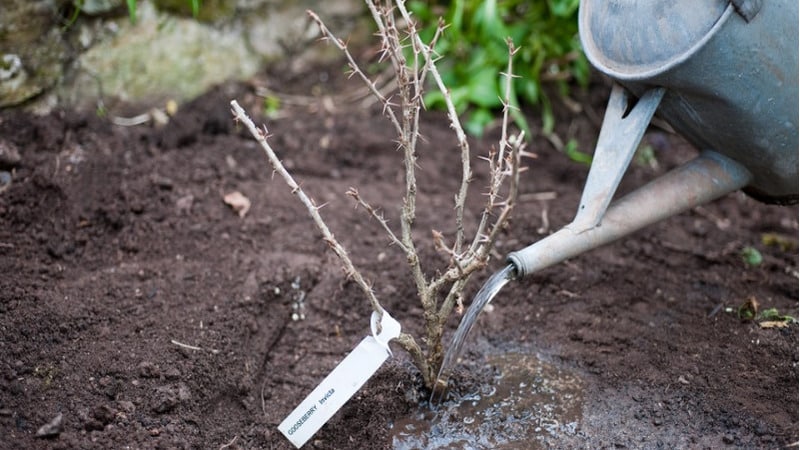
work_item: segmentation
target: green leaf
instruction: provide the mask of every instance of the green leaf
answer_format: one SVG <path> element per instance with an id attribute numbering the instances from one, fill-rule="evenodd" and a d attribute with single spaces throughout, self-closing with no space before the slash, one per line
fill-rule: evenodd
<path id="1" fill-rule="evenodd" d="M 742 249 L 741 254 L 742 258 L 747 265 L 751 266 L 757 266 L 763 263 L 763 257 L 759 251 L 753 247 L 747 246 Z"/>
<path id="2" fill-rule="evenodd" d="M 195 19 L 198 17 L 201 1 L 202 0 L 189 0 L 192 12 L 192 14 Z"/>
<path id="3" fill-rule="evenodd" d="M 281 102 L 280 98 L 271 94 L 269 94 L 264 97 L 263 105 L 264 115 L 270 118 L 274 118 L 278 113 L 281 107 Z"/>
<path id="4" fill-rule="evenodd" d="M 548 5 L 550 10 L 555 16 L 564 18 L 572 16 L 577 10 L 579 5 L 579 0 L 548 0 Z"/>
<path id="5" fill-rule="evenodd" d="M 780 313 L 777 308 L 769 308 L 762 311 L 758 314 L 758 319 L 766 321 L 783 321 L 792 323 L 796 323 L 797 319 L 790 315 L 784 315 Z"/>
<path id="6" fill-rule="evenodd" d="M 474 75 L 469 81 L 469 94 L 468 101 L 476 105 L 486 108 L 495 108 L 501 106 L 500 95 L 498 88 L 498 75 L 494 68 L 490 67 L 486 67 Z"/>
<path id="7" fill-rule="evenodd" d="M 477 108 L 469 114 L 464 126 L 467 132 L 477 137 L 481 137 L 485 129 L 494 119 L 492 112 L 488 109 L 482 108 Z"/>
<path id="8" fill-rule="evenodd" d="M 567 143 L 564 148 L 564 152 L 571 160 L 582 164 L 591 165 L 593 159 L 592 155 L 582 152 L 578 149 L 578 145 L 576 139 L 570 139 Z"/>
<path id="9" fill-rule="evenodd" d="M 523 105 L 539 105 L 543 124 L 543 133 L 552 133 L 555 125 L 551 102 L 544 93 L 540 75 L 542 71 L 554 69 L 569 76 L 567 81 L 557 81 L 557 90 L 546 90 L 566 96 L 574 86 L 587 87 L 591 72 L 590 67 L 580 47 L 577 24 L 578 0 L 455 0 L 451 2 L 408 0 L 422 31 L 422 36 L 431 37 L 436 28 L 441 8 L 445 8 L 444 16 L 448 26 L 436 45 L 437 52 L 445 57 L 439 62 L 439 70 L 445 83 L 455 94 L 453 100 L 458 111 L 465 111 L 471 107 L 494 108 L 496 117 L 502 104 L 497 97 L 501 92 L 502 80 L 499 74 L 506 70 L 508 54 L 505 39 L 510 36 L 520 50 L 515 57 L 514 71 L 519 77 L 514 81 L 512 95 Z M 426 106 L 443 106 L 440 95 L 426 95 Z M 520 128 L 527 128 L 524 115 L 518 111 L 510 113 Z M 468 86 L 468 96 L 460 91 Z M 494 80 L 488 85 L 489 77 Z"/>
<path id="10" fill-rule="evenodd" d="M 136 23 L 137 11 L 137 9 L 136 0 L 126 0 L 127 6 L 129 13 L 129 18 L 131 23 L 134 24 Z"/>

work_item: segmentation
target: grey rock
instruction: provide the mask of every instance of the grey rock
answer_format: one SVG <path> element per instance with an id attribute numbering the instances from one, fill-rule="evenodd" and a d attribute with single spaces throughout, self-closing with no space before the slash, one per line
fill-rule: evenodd
<path id="1" fill-rule="evenodd" d="M 35 436 L 39 438 L 49 438 L 57 436 L 61 433 L 63 425 L 63 414 L 59 413 L 56 417 L 46 424 L 40 427 L 36 432 Z"/>

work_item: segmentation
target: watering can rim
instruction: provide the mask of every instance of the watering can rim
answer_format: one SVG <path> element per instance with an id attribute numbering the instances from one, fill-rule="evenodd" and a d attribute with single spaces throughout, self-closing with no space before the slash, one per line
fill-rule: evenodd
<path id="1" fill-rule="evenodd" d="M 581 0 L 578 20 L 580 41 L 585 54 L 590 63 L 597 69 L 607 75 L 619 81 L 635 81 L 652 78 L 666 72 L 690 59 L 712 39 L 727 22 L 731 15 L 737 15 L 734 5 L 729 3 L 707 31 L 693 44 L 683 51 L 672 56 L 668 59 L 639 65 L 613 60 L 607 57 L 594 41 L 588 14 L 584 5 L 585 1 Z"/>

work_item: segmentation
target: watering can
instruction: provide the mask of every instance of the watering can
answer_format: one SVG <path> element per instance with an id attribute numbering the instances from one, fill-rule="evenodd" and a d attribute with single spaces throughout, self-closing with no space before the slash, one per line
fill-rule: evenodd
<path id="1" fill-rule="evenodd" d="M 798 1 L 724 0 L 580 0 L 579 28 L 583 49 L 592 65 L 615 81 L 575 220 L 560 230 L 524 249 L 511 253 L 507 258 L 519 278 L 635 232 L 645 226 L 740 189 L 763 202 L 787 204 L 798 202 Z M 702 152 L 699 156 L 616 201 L 610 202 L 653 115 L 657 114 Z"/>

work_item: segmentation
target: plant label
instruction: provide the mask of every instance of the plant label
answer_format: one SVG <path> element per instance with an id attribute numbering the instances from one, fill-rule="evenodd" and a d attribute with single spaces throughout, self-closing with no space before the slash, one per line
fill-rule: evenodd
<path id="1" fill-rule="evenodd" d="M 391 354 L 388 344 L 390 340 L 399 337 L 401 329 L 401 325 L 384 310 L 382 315 L 374 311 L 371 318 L 372 335 L 363 339 L 305 399 L 285 419 L 278 428 L 290 442 L 299 448 L 305 443 L 353 396 L 380 367 Z"/>

